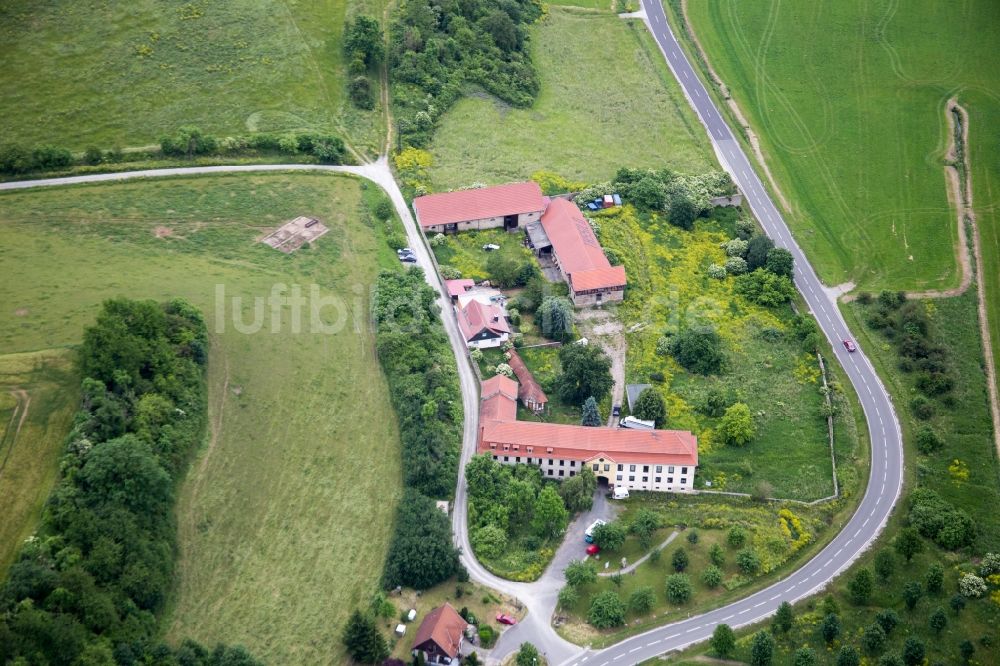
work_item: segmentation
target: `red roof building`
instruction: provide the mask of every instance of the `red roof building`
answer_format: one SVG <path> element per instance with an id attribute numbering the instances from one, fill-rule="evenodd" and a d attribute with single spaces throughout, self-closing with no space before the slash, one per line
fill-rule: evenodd
<path id="1" fill-rule="evenodd" d="M 483 348 L 500 346 L 509 339 L 510 328 L 503 310 L 495 305 L 486 305 L 472 298 L 464 307 L 456 307 L 457 321 L 469 348 Z"/>
<path id="2" fill-rule="evenodd" d="M 623 487 L 629 490 L 669 491 L 693 491 L 695 473 L 698 463 L 697 438 L 689 431 L 666 430 L 633 430 L 618 428 L 590 427 L 516 420 L 516 405 L 511 384 L 492 378 L 483 384 L 477 452 L 488 454 L 501 464 L 537 464 L 545 478 L 563 479 L 573 477 L 587 465 L 598 478 L 602 478 L 612 487 Z"/>
<path id="3" fill-rule="evenodd" d="M 464 641 L 464 633 L 469 625 L 450 604 L 446 603 L 427 614 L 416 633 L 412 650 L 414 654 L 421 651 L 427 664 L 458 664 L 457 659 Z"/>
<path id="4" fill-rule="evenodd" d="M 626 283 L 625 269 L 621 266 L 611 266 L 592 228 L 577 206 L 571 201 L 556 198 L 552 200 L 539 220 L 552 248 L 552 253 L 560 272 L 570 288 L 570 297 L 577 306 L 600 304 L 604 302 L 622 300 Z"/>
<path id="5" fill-rule="evenodd" d="M 546 395 L 516 350 L 510 349 L 508 362 L 518 380 L 517 396 L 525 407 L 537 414 L 545 411 L 548 400 Z"/>
<path id="6" fill-rule="evenodd" d="M 529 181 L 476 189 L 463 190 L 417 197 L 412 203 L 419 226 L 427 232 L 448 233 L 467 230 L 478 230 L 501 227 L 508 230 L 518 229 L 527 223 L 539 219 L 545 208 L 545 201 L 538 183 Z"/>
<path id="7" fill-rule="evenodd" d="M 474 280 L 470 279 L 454 279 L 452 280 L 446 280 L 444 284 L 449 296 L 454 303 L 457 300 L 459 296 L 467 292 L 475 286 Z"/>

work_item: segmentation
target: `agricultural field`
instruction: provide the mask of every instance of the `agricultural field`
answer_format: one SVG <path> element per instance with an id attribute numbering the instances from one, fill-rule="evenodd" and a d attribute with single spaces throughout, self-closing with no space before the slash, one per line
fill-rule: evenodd
<path id="1" fill-rule="evenodd" d="M 79 392 L 78 379 L 73 368 L 73 353 L 66 348 L 41 351 L 0 355 L 0 421 L 3 427 L 0 442 L 0 506 L 4 506 L 4 519 L 0 523 L 0 579 L 5 579 L 7 570 L 23 541 L 31 535 L 41 514 L 44 503 L 56 479 L 59 458 L 77 406 Z"/>
<path id="2" fill-rule="evenodd" d="M 667 399 L 667 427 L 693 431 L 699 438 L 699 484 L 711 482 L 711 489 L 752 493 L 763 482 L 770 486 L 774 497 L 809 501 L 834 494 L 821 376 L 816 356 L 805 352 L 794 331 L 794 315 L 788 304 L 770 308 L 752 303 L 736 293 L 733 278 L 718 279 L 708 276 L 707 267 L 727 260 L 720 244 L 733 237 L 738 212 L 716 208 L 712 218 L 700 220 L 692 232 L 679 229 L 657 214 L 638 214 L 631 206 L 594 214 L 602 244 L 623 260 L 630 284 L 618 313 L 626 332 L 626 382 L 655 384 Z M 835 409 L 834 432 L 840 482 L 847 495 L 856 495 L 863 483 L 866 452 L 853 398 L 831 373 L 830 380 L 841 389 L 832 392 Z M 672 357 L 656 350 L 662 337 L 697 325 L 711 325 L 722 339 L 725 358 L 721 372 L 703 375 L 684 370 Z M 717 432 L 721 420 L 705 412 L 704 405 L 712 392 L 749 405 L 758 432 L 747 447 L 727 446 Z"/>
<path id="3" fill-rule="evenodd" d="M 483 94 L 462 99 L 442 117 L 431 147 L 434 164 L 428 171 L 433 188 L 440 191 L 468 186 L 475 182 L 497 183 L 525 179 L 538 170 L 549 170 L 576 181 L 598 181 L 608 179 L 621 163 L 641 167 L 667 166 L 690 173 L 703 172 L 716 164 L 703 129 L 693 114 L 644 26 L 639 21 L 623 21 L 611 13 L 550 6 L 548 16 L 532 30 L 533 57 L 541 79 L 541 92 L 531 109 L 515 109 Z"/>
<path id="4" fill-rule="evenodd" d="M 196 125 L 211 135 L 228 136 L 259 132 L 313 131 L 339 133 L 362 150 L 377 155 L 385 125 L 380 111 L 359 111 L 350 104 L 346 92 L 347 68 L 340 46 L 345 18 L 360 10 L 381 17 L 385 4 L 380 0 L 309 0 L 293 3 L 263 0 L 235 3 L 137 1 L 124 4 L 95 1 L 42 4 L 18 0 L 0 7 L 0 43 L 4 43 L 4 67 L 0 77 L 0 127 L 6 141 L 30 146 L 49 144 L 80 151 L 92 144 L 102 149 L 138 147 L 156 143 L 160 136 L 184 124 Z"/>
<path id="5" fill-rule="evenodd" d="M 105 297 L 124 296 L 162 300 L 179 295 L 203 310 L 210 330 L 209 391 L 210 431 L 179 492 L 178 517 L 180 548 L 176 591 L 169 608 L 165 634 L 170 642 L 190 637 L 210 645 L 218 641 L 244 645 L 265 662 L 341 663 L 339 631 L 351 608 L 370 597 L 380 576 L 401 489 L 399 437 L 386 386 L 375 359 L 367 296 L 378 268 L 399 266 L 379 224 L 373 222 L 364 203 L 373 192 L 355 179 L 337 176 L 275 174 L 226 176 L 66 188 L 0 194 L 0 270 L 20 280 L 3 282 L 0 293 L 8 309 L 0 319 L 0 347 L 13 353 L 75 344 Z M 298 334 L 287 305 L 273 321 L 269 305 L 259 333 L 240 333 L 255 320 L 253 301 L 299 284 L 306 299 L 313 284 L 321 285 L 320 295 L 343 303 L 322 309 L 318 323 L 336 329 L 330 333 L 317 332 L 307 302 Z M 334 231 L 289 256 L 255 241 L 267 232 L 301 213 L 317 217 Z M 357 497 L 378 497 L 378 502 L 357 502 Z"/>
<path id="6" fill-rule="evenodd" d="M 994 349 L 1000 345 L 1000 228 L 996 199 L 1000 186 L 1000 166 L 993 157 L 1000 137 L 1000 70 L 991 64 L 1000 44 L 1000 6 L 988 0 L 975 0 L 957 7 L 926 0 L 901 4 L 892 0 L 839 2 L 828 6 L 809 3 L 751 3 L 728 1 L 686 3 L 691 24 L 708 57 L 758 134 L 768 163 L 793 207 L 791 221 L 798 240 L 828 284 L 855 281 L 861 288 L 922 290 L 954 288 L 960 280 L 955 258 L 956 216 L 943 175 L 949 131 L 945 103 L 953 95 L 969 114 L 969 150 L 974 208 L 981 236 L 987 307 Z"/>

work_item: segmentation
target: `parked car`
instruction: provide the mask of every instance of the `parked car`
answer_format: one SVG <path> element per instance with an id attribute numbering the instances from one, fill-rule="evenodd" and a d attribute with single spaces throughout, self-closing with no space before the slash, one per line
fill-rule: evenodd
<path id="1" fill-rule="evenodd" d="M 409 254 L 407 255 L 399 255 L 399 261 L 406 263 L 417 263 L 417 259 L 415 255 Z"/>
<path id="2" fill-rule="evenodd" d="M 585 532 L 585 541 L 588 543 L 593 543 L 594 539 L 593 534 L 598 526 L 606 524 L 606 521 L 601 519 L 597 519 L 589 526 Z"/>
<path id="3" fill-rule="evenodd" d="M 503 613 L 499 613 L 496 617 L 496 621 L 501 624 L 508 625 L 514 625 L 518 622 L 514 617 Z"/>
<path id="4" fill-rule="evenodd" d="M 591 544 L 586 547 L 586 554 L 592 556 L 597 555 L 600 551 L 600 547 L 595 544 Z"/>
<path id="5" fill-rule="evenodd" d="M 490 243 L 483 245 L 482 248 L 485 251 L 492 251 L 499 250 L 500 246 L 496 244 Z"/>
<path id="6" fill-rule="evenodd" d="M 404 248 L 397 249 L 397 253 L 398 255 L 409 254 L 413 254 L 413 250 L 412 249 L 408 247 L 404 247 Z"/>
<path id="7" fill-rule="evenodd" d="M 845 339 L 843 343 L 848 352 L 854 353 L 857 348 L 854 342 L 849 339 Z"/>

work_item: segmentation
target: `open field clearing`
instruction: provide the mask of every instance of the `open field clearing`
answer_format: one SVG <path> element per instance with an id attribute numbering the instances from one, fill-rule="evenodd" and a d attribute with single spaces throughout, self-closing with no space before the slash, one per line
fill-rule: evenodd
<path id="1" fill-rule="evenodd" d="M 401 486 L 398 435 L 385 384 L 375 358 L 368 314 L 368 292 L 378 268 L 398 265 L 379 225 L 368 227 L 359 182 L 342 176 L 273 175 L 170 180 L 3 194 L 0 198 L 0 270 L 20 279 L 3 283 L 0 293 L 8 308 L 0 319 L 0 347 L 16 352 L 76 343 L 103 298 L 117 295 L 161 300 L 180 295 L 204 310 L 212 339 L 209 367 L 210 432 L 179 493 L 180 560 L 166 637 L 244 645 L 268 663 L 341 663 L 339 631 L 351 607 L 370 596 L 380 574 Z M 231 316 L 238 308 L 245 326 L 254 320 L 252 298 L 268 298 L 274 284 L 299 284 L 308 299 L 310 284 L 322 285 L 322 295 L 343 298 L 345 327 L 333 334 L 310 332 L 310 309 L 303 309 L 302 332 L 295 335 L 288 306 L 273 323 L 269 305 L 259 334 L 238 333 Z M 313 245 L 286 255 L 256 241 L 265 233 L 300 214 L 318 218 L 332 230 Z M 226 289 L 222 322 L 216 319 L 216 284 Z M 338 311 L 327 306 L 321 321 L 331 325 Z"/>
<path id="2" fill-rule="evenodd" d="M 340 46 L 345 18 L 355 12 L 349 0 L 309 0 L 293 3 L 259 0 L 232 3 L 136 1 L 127 3 L 83 2 L 42 4 L 17 0 L 0 7 L 0 41 L 4 46 L 4 66 L 0 76 L 0 126 L 6 142 L 28 145 L 51 144 L 81 151 L 90 144 L 103 148 L 149 145 L 180 125 L 192 124 L 217 137 L 255 132 L 314 131 L 343 133 L 351 142 L 376 153 L 383 131 L 380 111 L 358 111 L 348 102 L 345 86 L 347 71 Z M 365 10 L 381 18 L 383 2 L 372 0 L 360 4 Z"/>
<path id="3" fill-rule="evenodd" d="M 41 513 L 43 505 L 56 478 L 57 464 L 78 400 L 78 380 L 72 368 L 72 351 L 61 349 L 0 356 L 0 504 L 3 508 L 3 519 L 0 523 L 0 579 L 6 578 L 7 569 L 21 544 L 33 531 Z"/>
<path id="4" fill-rule="evenodd" d="M 699 173 L 715 166 L 714 157 L 705 135 L 643 25 L 636 21 L 626 22 L 610 14 L 551 7 L 548 18 L 533 29 L 533 57 L 540 76 L 541 92 L 530 109 L 514 109 L 482 94 L 464 99 L 442 117 L 431 147 L 435 165 L 428 171 L 437 190 L 464 187 L 476 182 L 496 183 L 528 178 L 536 170 L 550 170 L 575 181 L 599 181 L 609 178 L 622 163 L 637 167 L 668 167 L 687 173 Z"/>

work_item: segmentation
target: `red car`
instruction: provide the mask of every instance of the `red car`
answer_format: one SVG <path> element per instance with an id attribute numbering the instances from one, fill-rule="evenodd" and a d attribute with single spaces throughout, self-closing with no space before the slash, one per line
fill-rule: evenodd
<path id="1" fill-rule="evenodd" d="M 499 613 L 496 617 L 496 621 L 501 624 L 508 625 L 515 625 L 517 621 L 514 617 L 503 613 Z"/>
<path id="2" fill-rule="evenodd" d="M 597 544 L 592 544 L 587 546 L 586 551 L 587 555 L 592 555 L 590 556 L 596 555 L 600 552 L 600 548 Z"/>
<path id="3" fill-rule="evenodd" d="M 857 348 L 854 342 L 849 339 L 845 339 L 843 343 L 848 352 L 855 352 Z"/>

